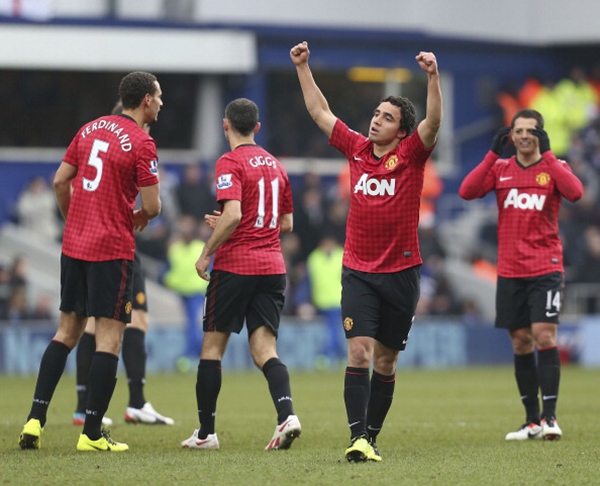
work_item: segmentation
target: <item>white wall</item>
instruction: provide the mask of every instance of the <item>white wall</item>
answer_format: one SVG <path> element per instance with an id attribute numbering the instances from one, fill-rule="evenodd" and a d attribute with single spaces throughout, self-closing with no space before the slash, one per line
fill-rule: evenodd
<path id="1" fill-rule="evenodd" d="M 345 28 L 345 29 L 398 30 L 464 38 L 543 45 L 600 42 L 600 1 L 596 0 L 463 0 L 375 0 L 368 2 L 361 0 L 306 0 L 291 4 L 283 0 L 116 0 L 116 13 L 119 18 L 148 20 L 166 18 L 201 23 L 223 23 Z M 20 0 L 21 9 L 26 16 L 41 19 L 53 15 L 57 17 L 101 17 L 109 15 L 111 0 Z M 15 3 L 11 0 L 0 0 L 0 14 L 10 14 Z"/>

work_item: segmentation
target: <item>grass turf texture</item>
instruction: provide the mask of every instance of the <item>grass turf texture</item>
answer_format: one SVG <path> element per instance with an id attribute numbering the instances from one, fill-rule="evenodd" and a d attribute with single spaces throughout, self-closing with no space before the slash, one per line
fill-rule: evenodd
<path id="1" fill-rule="evenodd" d="M 349 439 L 342 396 L 343 372 L 291 373 L 295 409 L 304 429 L 289 451 L 263 451 L 273 432 L 276 417 L 262 373 L 224 373 L 217 418 L 217 431 L 222 448 L 218 451 L 182 450 L 178 444 L 196 429 L 195 375 L 151 375 L 145 392 L 158 411 L 176 419 L 175 427 L 126 425 L 123 418 L 127 398 L 126 379 L 121 375 L 107 415 L 116 422 L 111 428 L 113 439 L 128 443 L 132 450 L 122 453 L 77 453 L 75 447 L 81 428 L 70 424 L 75 402 L 74 376 L 66 375 L 58 386 L 50 409 L 40 451 L 21 451 L 16 442 L 28 412 L 35 378 L 0 376 L 0 485 L 33 484 L 55 485 L 84 484 L 113 486 L 139 484 L 162 485 L 188 482 L 216 485 L 340 485 L 344 484 L 385 485 L 597 485 L 600 480 L 600 370 L 587 370 L 572 366 L 563 366 L 558 418 L 565 437 L 557 442 L 504 442 L 504 434 L 519 427 L 525 417 L 510 367 L 473 368 L 454 370 L 402 370 L 398 373 L 395 399 L 378 442 L 383 463 L 347 463 L 343 455 Z"/>

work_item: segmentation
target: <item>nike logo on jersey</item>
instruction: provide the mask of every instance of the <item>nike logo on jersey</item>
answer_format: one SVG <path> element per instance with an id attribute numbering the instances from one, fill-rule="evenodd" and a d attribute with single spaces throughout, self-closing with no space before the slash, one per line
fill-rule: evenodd
<path id="1" fill-rule="evenodd" d="M 355 161 L 359 161 L 363 162 L 364 160 L 362 158 L 355 156 L 353 156 L 353 157 Z"/>
<path id="2" fill-rule="evenodd" d="M 507 180 L 511 180 L 513 178 L 512 176 L 506 177 L 502 177 L 502 175 L 499 179 L 500 182 L 507 181 Z"/>
<path id="3" fill-rule="evenodd" d="M 546 317 L 554 317 L 558 315 L 558 312 L 546 312 Z"/>

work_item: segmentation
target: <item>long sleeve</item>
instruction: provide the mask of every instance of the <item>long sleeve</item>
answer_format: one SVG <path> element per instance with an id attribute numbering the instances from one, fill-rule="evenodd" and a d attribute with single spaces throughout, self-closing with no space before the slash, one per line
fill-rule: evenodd
<path id="1" fill-rule="evenodd" d="M 551 172 L 550 175 L 555 180 L 556 186 L 560 193 L 569 201 L 574 202 L 580 199 L 583 194 L 583 184 L 571 170 L 566 162 L 558 160 L 554 154 L 550 151 L 546 151 L 542 156 L 545 161 L 547 162 Z"/>
<path id="2" fill-rule="evenodd" d="M 464 179 L 459 189 L 459 193 L 460 197 L 466 200 L 470 200 L 483 197 L 488 193 L 490 189 L 485 187 L 484 182 L 489 171 L 499 157 L 496 153 L 489 151 L 481 163 L 474 168 Z"/>

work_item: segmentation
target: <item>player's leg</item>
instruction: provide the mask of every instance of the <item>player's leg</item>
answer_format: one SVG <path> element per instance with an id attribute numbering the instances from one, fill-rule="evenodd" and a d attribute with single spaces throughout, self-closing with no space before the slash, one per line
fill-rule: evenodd
<path id="1" fill-rule="evenodd" d="M 91 362 L 89 391 L 85 424 L 76 449 L 82 451 L 106 450 L 119 451 L 128 450 L 128 445 L 114 442 L 102 428 L 102 419 L 107 410 L 115 388 L 119 354 L 126 324 L 131 321 L 132 282 L 133 262 L 126 260 L 113 260 L 104 262 L 93 262 L 89 264 L 88 280 L 89 284 L 89 313 L 95 317 L 96 333 L 96 350 Z"/>
<path id="2" fill-rule="evenodd" d="M 215 430 L 215 420 L 217 400 L 220 392 L 222 379 L 221 359 L 224 355 L 231 332 L 239 333 L 243 325 L 246 302 L 240 295 L 241 289 L 236 275 L 226 272 L 213 271 L 206 295 L 207 302 L 210 302 L 203 317 L 204 338 L 197 372 L 196 391 L 200 428 L 195 430 L 192 436 L 181 442 L 182 448 L 199 449 L 219 449 L 219 444 Z"/>
<path id="3" fill-rule="evenodd" d="M 84 332 L 77 346 L 76 353 L 76 381 L 77 403 L 76 410 L 73 416 L 73 425 L 83 426 L 85 420 L 85 409 L 87 402 L 89 379 L 89 374 L 93 355 L 96 346 L 95 337 L 95 322 L 94 318 L 88 318 Z"/>
<path id="4" fill-rule="evenodd" d="M 55 390 L 64 371 L 68 355 L 76 344 L 83 331 L 85 324 L 85 318 L 78 315 L 74 312 L 61 312 L 58 330 L 44 352 L 40 365 L 31 408 L 25 425 L 19 437 L 19 444 L 22 449 L 39 449 L 41 445 L 41 435 L 46 422 L 47 412 Z"/>
<path id="5" fill-rule="evenodd" d="M 380 457 L 379 451 L 376 444 L 377 438 L 382 429 L 386 417 L 392 405 L 395 388 L 396 378 L 396 364 L 398 357 L 399 351 L 388 347 L 375 340 L 373 364 L 373 370 L 370 385 L 370 395 L 367 410 L 367 431 L 370 443 L 374 449 L 376 455 Z"/>
<path id="6" fill-rule="evenodd" d="M 197 371 L 196 394 L 198 413 L 200 428 L 195 430 L 192 435 L 181 443 L 183 448 L 196 449 L 205 449 L 214 450 L 220 448 L 215 428 L 216 407 L 222 381 L 222 374 L 221 361 L 226 349 L 230 334 L 216 331 L 207 331 L 204 336 L 201 355 Z"/>
<path id="7" fill-rule="evenodd" d="M 539 387 L 536 358 L 535 358 L 533 338 L 532 339 L 529 305 L 527 301 L 528 285 L 528 279 L 498 277 L 496 297 L 496 314 L 495 327 L 507 330 L 512 344 L 514 356 L 514 374 L 520 398 L 525 410 L 525 421 L 521 427 L 506 434 L 505 440 L 522 440 L 537 439 L 541 437 L 539 399 L 538 395 Z"/>
<path id="8" fill-rule="evenodd" d="M 343 324 L 347 341 L 347 363 L 344 380 L 344 400 L 350 435 L 350 443 L 345 452 L 346 460 L 355 462 L 366 461 L 375 453 L 368 441 L 366 412 L 370 394 L 370 366 L 372 361 L 374 349 L 374 340 L 380 320 L 380 301 L 367 281 L 369 274 L 348 269 L 344 266 L 342 274 L 342 312 Z"/>
<path id="9" fill-rule="evenodd" d="M 532 334 L 538 353 L 538 361 L 537 365 L 539 385 L 542 397 L 542 411 L 541 415 L 542 437 L 547 440 L 556 440 L 562 438 L 562 432 L 556 420 L 556 405 L 558 401 L 561 366 L 557 343 L 558 326 L 564 286 L 564 278 L 562 273 L 557 272 L 538 277 L 532 286 L 531 303 Z"/>
<path id="10" fill-rule="evenodd" d="M 63 373 L 69 352 L 75 347 L 83 332 L 87 313 L 86 300 L 87 296 L 85 267 L 82 261 L 73 259 L 61 254 L 61 312 L 57 332 L 47 347 L 41 361 L 32 404 L 27 421 L 19 438 L 19 444 L 22 449 L 38 449 L 41 444 L 42 431 L 46 421 L 47 410 L 56 387 Z"/>
<path id="11" fill-rule="evenodd" d="M 376 335 L 373 357 L 373 372 L 371 378 L 371 383 L 369 402 L 367 410 L 367 430 L 369 441 L 374 449 L 376 456 L 380 457 L 376 442 L 392 403 L 395 388 L 396 376 L 396 365 L 400 351 L 404 350 L 408 341 L 420 295 L 420 270 L 419 265 L 399 272 L 379 275 L 372 277 L 372 284 L 381 298 L 381 322 Z"/>

